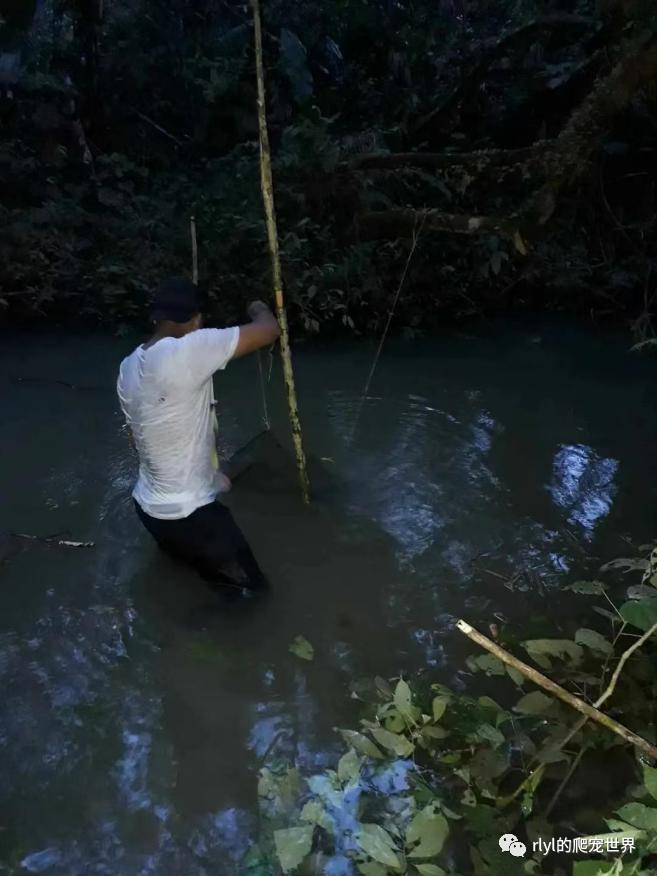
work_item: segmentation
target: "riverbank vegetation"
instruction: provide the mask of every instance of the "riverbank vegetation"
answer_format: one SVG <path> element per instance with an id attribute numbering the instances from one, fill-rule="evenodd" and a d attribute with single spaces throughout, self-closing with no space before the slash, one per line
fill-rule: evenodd
<path id="1" fill-rule="evenodd" d="M 445 320 L 521 309 L 565 309 L 596 318 L 629 322 L 639 341 L 653 336 L 655 237 L 657 18 L 653 4 L 639 0 L 516 0 L 415 0 L 334 0 L 300 5 L 273 0 L 264 6 L 266 75 L 281 247 L 291 323 L 295 333 L 380 332 L 397 289 L 413 241 L 417 243 L 399 299 L 394 327 L 410 335 Z M 224 321 L 241 317 L 245 300 L 269 295 L 270 281 L 258 170 L 256 100 L 251 11 L 245 3 L 211 0 L 52 0 L 6 1 L 0 27 L 0 306 L 6 320 L 57 320 L 128 325 L 142 318 L 150 291 L 161 274 L 190 268 L 189 217 L 197 216 L 201 278 L 209 291 L 213 316 Z"/>
<path id="2" fill-rule="evenodd" d="M 355 681 L 351 690 L 362 717 L 358 726 L 338 730 L 343 746 L 333 768 L 304 779 L 288 762 L 272 760 L 259 776 L 262 836 L 243 862 L 244 872 L 255 876 L 283 873 L 350 873 L 353 864 L 363 876 L 444 876 L 448 874 L 578 876 L 654 874 L 657 851 L 657 770 L 652 760 L 595 721 L 589 721 L 527 681 L 525 676 L 485 651 L 471 654 L 456 686 L 447 687 L 433 680 L 429 671 L 414 679 Z M 489 632 L 497 643 L 532 664 L 587 703 L 596 704 L 649 742 L 655 742 L 655 638 L 644 635 L 657 625 L 657 552 L 646 547 L 639 556 L 615 561 L 603 567 L 602 579 L 569 584 L 562 601 L 570 607 L 556 639 L 545 621 L 530 619 L 524 631 L 493 623 Z M 506 852 L 498 840 L 511 835 L 521 844 Z"/>

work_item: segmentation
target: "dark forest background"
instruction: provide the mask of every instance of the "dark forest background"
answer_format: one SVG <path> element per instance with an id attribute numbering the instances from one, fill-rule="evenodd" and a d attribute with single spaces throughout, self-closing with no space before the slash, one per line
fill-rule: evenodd
<path id="1" fill-rule="evenodd" d="M 290 318 L 296 333 L 380 330 L 397 291 L 413 240 L 417 243 L 396 313 L 395 325 L 409 335 L 445 320 L 525 309 L 566 310 L 629 324 L 639 341 L 651 337 L 656 277 L 657 9 L 644 0 L 307 0 L 269 0 L 264 4 L 267 86 L 279 225 Z M 201 274 L 216 320 L 239 319 L 247 299 L 269 296 L 269 269 L 259 185 L 255 81 L 250 7 L 234 0 L 0 0 L 0 311 L 6 321 L 101 322 L 123 328 L 141 319 L 153 286 L 163 274 L 190 271 L 189 219 L 197 215 Z"/>

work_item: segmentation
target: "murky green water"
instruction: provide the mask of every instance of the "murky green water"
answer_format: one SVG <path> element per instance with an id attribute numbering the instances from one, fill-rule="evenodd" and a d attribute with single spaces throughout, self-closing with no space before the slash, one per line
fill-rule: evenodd
<path id="1" fill-rule="evenodd" d="M 290 472 L 255 466 L 237 485 L 230 501 L 274 587 L 265 601 L 223 605 L 193 576 L 160 556 L 138 524 L 128 497 L 136 467 L 122 435 L 112 384 L 127 344 L 117 339 L 44 335 L 4 336 L 0 353 L 2 494 L 0 530 L 46 535 L 67 530 L 72 538 L 96 542 L 92 550 L 69 550 L 9 539 L 0 542 L 0 861 L 20 872 L 59 874 L 239 874 L 238 862 L 257 831 L 257 770 L 273 757 L 293 759 L 304 773 L 331 763 L 338 744 L 332 727 L 353 724 L 358 711 L 348 688 L 355 677 L 422 670 L 451 684 L 467 684 L 463 658 L 470 651 L 451 629 L 457 615 L 484 627 L 498 616 L 526 629 L 535 614 L 560 625 L 567 603 L 560 587 L 606 558 L 628 552 L 626 536 L 638 544 L 654 535 L 657 460 L 654 360 L 627 353 L 627 339 L 553 324 L 389 344 L 381 360 L 353 442 L 349 440 L 373 349 L 370 345 L 296 351 L 301 411 L 308 449 L 324 466 L 314 507 L 302 508 Z M 234 450 L 262 427 L 256 360 L 235 362 L 217 382 L 223 446 Z M 267 394 L 276 433 L 287 436 L 277 362 Z M 316 659 L 304 664 L 287 651 L 298 633 L 311 640 Z M 41 377 L 93 388 L 23 381 L 15 377 Z"/>

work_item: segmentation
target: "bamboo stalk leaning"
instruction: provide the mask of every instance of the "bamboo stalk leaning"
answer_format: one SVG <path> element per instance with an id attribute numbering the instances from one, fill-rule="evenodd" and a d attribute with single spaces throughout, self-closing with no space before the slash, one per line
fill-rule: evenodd
<path id="1" fill-rule="evenodd" d="M 289 333 L 284 298 L 274 199 L 271 157 L 267 124 L 262 39 L 262 27 L 259 0 L 251 0 L 253 12 L 257 85 L 257 103 L 260 150 L 260 164 L 261 186 L 266 222 L 276 313 L 281 332 L 280 345 L 284 377 L 287 394 L 289 416 L 297 467 L 304 503 L 310 503 L 310 488 L 297 401 L 289 338 Z"/>

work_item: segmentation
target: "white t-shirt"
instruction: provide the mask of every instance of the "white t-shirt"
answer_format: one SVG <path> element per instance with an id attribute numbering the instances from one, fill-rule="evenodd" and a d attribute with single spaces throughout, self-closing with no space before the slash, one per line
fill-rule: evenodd
<path id="1" fill-rule="evenodd" d="M 212 376 L 216 370 L 223 369 L 234 354 L 239 338 L 239 327 L 224 329 L 199 329 L 179 338 L 163 338 L 147 349 L 139 347 L 121 363 L 117 387 L 120 403 L 134 437 L 140 463 L 138 480 L 132 496 L 147 514 L 158 519 L 180 519 L 188 516 L 198 508 L 214 501 L 218 493 L 226 489 L 226 480 L 219 471 L 215 443 L 216 418 L 214 414 Z"/>

